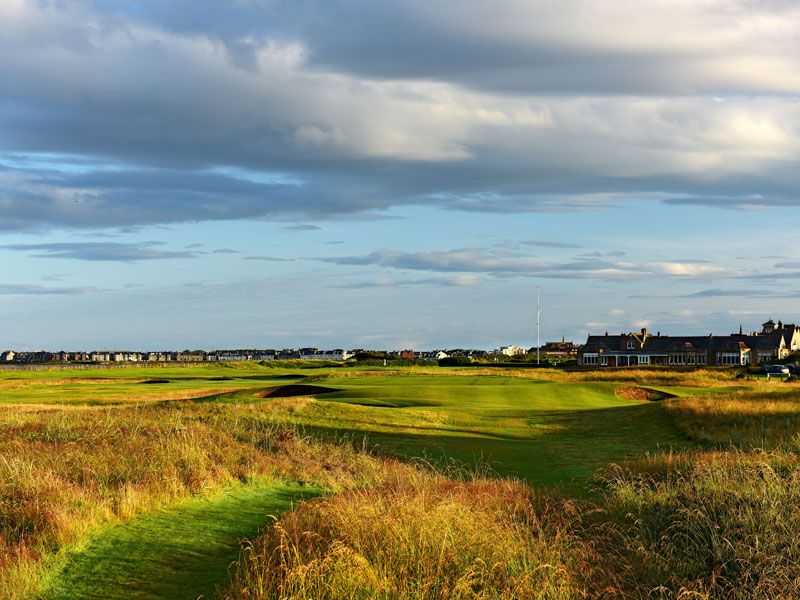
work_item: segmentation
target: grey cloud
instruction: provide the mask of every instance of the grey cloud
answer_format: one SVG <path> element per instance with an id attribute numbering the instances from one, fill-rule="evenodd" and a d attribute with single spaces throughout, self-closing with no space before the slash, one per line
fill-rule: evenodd
<path id="1" fill-rule="evenodd" d="M 574 249 L 581 248 L 581 245 L 577 244 L 558 241 L 544 240 L 524 240 L 519 243 L 531 246 L 550 248 L 563 248 L 565 249 L 570 248 Z"/>
<path id="2" fill-rule="evenodd" d="M 222 249 L 217 249 L 212 252 L 212 254 L 241 254 L 241 251 L 236 250 L 229 248 L 220 248 Z"/>
<path id="3" fill-rule="evenodd" d="M 651 278 L 655 276 L 661 277 L 695 279 L 720 279 L 742 277 L 743 273 L 698 263 L 613 261 L 590 257 L 561 262 L 540 260 L 534 257 L 490 251 L 479 248 L 464 248 L 462 249 L 409 253 L 381 249 L 365 255 L 334 257 L 319 257 L 314 260 L 341 265 L 368 266 L 450 273 L 483 273 L 503 277 L 537 277 L 557 279 L 587 279 L 630 280 Z"/>
<path id="4" fill-rule="evenodd" d="M 425 205 L 472 212 L 522 213 L 606 210 L 639 201 L 742 209 L 799 205 L 797 165 L 800 109 L 791 95 L 800 90 L 795 44 L 780 27 L 764 36 L 763 21 L 795 23 L 798 15 L 778 5 L 731 0 L 722 11 L 709 6 L 665 5 L 652 15 L 625 2 L 609 2 L 602 11 L 590 2 L 544 3 L 501 0 L 499 7 L 451 0 L 374 3 L 366 0 L 220 4 L 220 2 L 169 2 L 5 3 L 0 18 L 7 26 L 0 44 L 0 106 L 0 231 L 52 228 L 106 228 L 231 219 L 315 220 L 375 216 L 375 211 L 401 205 Z M 682 24 L 663 32 L 664 20 Z"/>
<path id="5" fill-rule="evenodd" d="M 595 252 L 583 253 L 578 255 L 579 258 L 592 258 L 609 257 L 620 258 L 625 257 L 627 253 L 623 251 L 608 251 L 604 252 L 594 251 Z M 694 261 L 680 261 L 683 262 L 696 262 Z"/>
<path id="6" fill-rule="evenodd" d="M 796 298 L 800 296 L 800 292 L 795 290 L 784 291 L 780 290 L 727 289 L 717 288 L 713 288 L 691 293 L 674 295 L 663 295 L 643 294 L 631 295 L 627 298 L 644 299 L 661 299 L 676 298 L 689 299 L 722 298 L 734 297 L 745 298 Z"/>
<path id="7" fill-rule="evenodd" d="M 322 227 L 316 225 L 310 224 L 297 224 L 290 226 L 286 226 L 282 228 L 283 230 L 299 232 L 311 231 L 315 231 L 322 230 Z"/>
<path id="8" fill-rule="evenodd" d="M 0 249 L 26 252 L 38 258 L 72 259 L 76 260 L 89 261 L 131 262 L 147 260 L 178 259 L 195 258 L 197 254 L 187 251 L 173 251 L 160 249 L 162 242 L 125 243 L 88 242 L 86 243 L 52 243 L 30 244 L 9 244 L 0 246 Z"/>
<path id="9" fill-rule="evenodd" d="M 14 284 L 0 284 L 0 295 L 28 295 L 41 296 L 64 295 L 80 295 L 92 293 L 98 291 L 98 288 L 92 286 L 82 287 L 48 287 L 36 285 Z"/>
<path id="10" fill-rule="evenodd" d="M 473 275 L 463 275 L 461 276 L 435 277 L 420 279 L 403 279 L 383 278 L 344 284 L 333 286 L 342 289 L 393 288 L 411 286 L 424 286 L 463 287 L 470 287 L 484 282 L 480 277 Z"/>
<path id="11" fill-rule="evenodd" d="M 294 259 L 285 258 L 270 256 L 247 256 L 242 259 L 247 260 L 257 261 L 274 262 L 290 262 L 296 260 Z"/>
<path id="12" fill-rule="evenodd" d="M 790 3 L 737 0 L 690 4 L 633 5 L 623 1 L 591 2 L 576 0 L 557 3 L 502 0 L 489 4 L 460 2 L 456 0 L 411 0 L 402 3 L 374 2 L 367 0 L 323 0 L 225 4 L 208 0 L 163 2 L 149 0 L 138 2 L 134 13 L 126 3 L 94 2 L 99 11 L 114 10 L 117 20 L 137 20 L 184 35 L 207 35 L 225 45 L 230 62 L 245 70 L 258 70 L 257 51 L 268 39 L 292 39 L 305 46 L 310 64 L 318 69 L 329 69 L 375 78 L 448 80 L 476 88 L 514 92 L 673 94 L 745 92 L 766 87 L 783 92 L 797 84 L 784 53 L 792 51 L 791 26 L 766 29 L 765 23 L 795 23 L 798 17 Z M 737 62 L 748 57 L 757 67 L 743 70 Z M 760 52 L 748 52 L 748 47 L 757 44 Z M 768 77 L 771 70 L 785 77 Z M 673 25 L 666 32 L 664 22 Z"/>

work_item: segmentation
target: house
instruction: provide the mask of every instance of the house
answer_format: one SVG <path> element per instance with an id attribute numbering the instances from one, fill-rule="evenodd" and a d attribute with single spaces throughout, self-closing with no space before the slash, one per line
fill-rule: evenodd
<path id="1" fill-rule="evenodd" d="M 526 354 L 527 351 L 526 348 L 514 345 L 508 346 L 503 346 L 496 350 L 495 349 L 495 354 L 507 356 L 518 356 Z"/>
<path id="2" fill-rule="evenodd" d="M 562 338 L 561 342 L 548 342 L 540 348 L 541 353 L 556 356 L 575 356 L 578 350 L 577 346 L 571 342 L 566 342 L 564 338 Z M 530 353 L 536 353 L 536 348 L 534 347 L 529 350 Z"/>
<path id="3" fill-rule="evenodd" d="M 12 362 L 15 360 L 16 354 L 13 350 L 9 350 L 0 354 L 0 362 Z"/>
<path id="4" fill-rule="evenodd" d="M 746 335 L 742 333 L 725 336 L 663 336 L 659 333 L 653 335 L 644 328 L 639 332 L 615 335 L 589 335 L 586 344 L 578 350 L 578 364 L 583 366 L 622 367 L 650 365 L 677 366 L 729 366 L 765 363 L 785 358 L 790 352 L 784 331 L 768 321 L 759 333 Z"/>

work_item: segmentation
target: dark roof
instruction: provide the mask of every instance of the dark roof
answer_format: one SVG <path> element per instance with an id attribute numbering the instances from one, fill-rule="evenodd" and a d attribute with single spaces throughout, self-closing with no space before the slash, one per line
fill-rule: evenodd
<path id="1" fill-rule="evenodd" d="M 583 348 L 584 351 L 595 352 L 618 350 L 621 348 L 622 341 L 625 336 L 621 335 L 589 335 L 586 343 Z"/>
<path id="2" fill-rule="evenodd" d="M 727 336 L 673 336 L 647 335 L 642 346 L 637 343 L 636 351 L 657 352 L 667 352 L 692 351 L 703 352 L 707 351 L 722 352 L 729 351 L 734 352 L 749 348 L 761 351 L 772 351 L 780 347 L 784 335 L 780 330 L 770 334 L 744 335 L 735 334 Z M 619 351 L 625 349 L 623 342 L 634 335 L 621 335 L 589 335 L 586 344 L 580 349 L 584 352 L 600 352 Z M 641 341 L 641 336 L 637 334 L 635 338 Z"/>
<path id="3" fill-rule="evenodd" d="M 778 332 L 767 334 L 761 334 L 754 336 L 744 336 L 745 343 L 751 348 L 758 350 L 773 350 L 779 348 L 783 339 L 783 333 L 776 331 Z"/>

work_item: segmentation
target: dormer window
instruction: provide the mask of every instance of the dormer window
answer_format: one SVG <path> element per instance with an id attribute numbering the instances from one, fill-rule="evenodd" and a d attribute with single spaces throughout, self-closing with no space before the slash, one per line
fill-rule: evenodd
<path id="1" fill-rule="evenodd" d="M 632 350 L 633 350 L 636 348 L 636 344 L 635 340 L 631 339 L 627 341 L 627 349 Z"/>

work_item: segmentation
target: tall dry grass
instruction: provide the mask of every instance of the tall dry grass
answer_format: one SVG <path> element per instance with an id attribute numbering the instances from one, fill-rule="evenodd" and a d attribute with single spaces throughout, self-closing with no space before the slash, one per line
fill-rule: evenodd
<path id="1" fill-rule="evenodd" d="M 370 599 L 553 598 L 573 598 L 582 594 L 580 570 L 563 524 L 540 518 L 531 489 L 521 483 L 504 480 L 453 481 L 441 475 L 418 472 L 411 477 L 393 478 L 380 486 L 311 501 L 286 516 L 247 550 L 225 597 L 231 600 L 299 599 Z M 570 518 L 563 510 L 559 515 Z"/>
<path id="2" fill-rule="evenodd" d="M 795 389 L 781 388 L 768 391 L 761 389 L 749 390 L 723 395 L 718 394 L 689 397 L 668 402 L 664 406 L 678 428 L 690 438 L 704 444 L 720 448 L 735 446 L 740 448 L 783 449 L 800 449 L 800 395 Z"/>
<path id="3" fill-rule="evenodd" d="M 390 473 L 410 471 L 414 468 L 389 460 L 379 460 L 354 449 L 351 444 L 323 444 L 304 437 L 276 418 L 269 404 L 221 405 L 173 402 L 154 405 L 68 410 L 47 409 L 19 411 L 7 409 L 0 412 L 0 594 L 5 600 L 30 597 L 42 576 L 42 561 L 100 524 L 125 518 L 187 495 L 214 491 L 234 483 L 258 479 L 288 479 L 337 491 L 380 481 Z"/>
<path id="4" fill-rule="evenodd" d="M 695 451 L 656 454 L 603 470 L 595 480 L 595 493 L 587 500 L 544 503 L 526 486 L 505 480 L 452 481 L 442 475 L 415 472 L 409 480 L 386 479 L 382 487 L 359 490 L 308 503 L 284 517 L 249 549 L 226 596 L 229 600 L 254 600 L 300 598 L 599 598 L 800 598 L 800 483 L 800 404 L 791 388 L 773 388 L 770 394 L 758 387 L 733 394 L 700 396 L 666 401 L 665 406 L 683 433 L 701 443 Z"/>
<path id="5" fill-rule="evenodd" d="M 650 598 L 800 598 L 800 512 L 800 460 L 793 454 L 728 451 L 715 451 L 653 457 L 640 463 L 610 469 L 601 477 L 604 488 L 593 525 L 581 532 L 582 539 L 590 541 L 599 554 L 607 557 L 607 567 L 595 571 L 590 590 L 611 590 L 621 597 Z"/>

